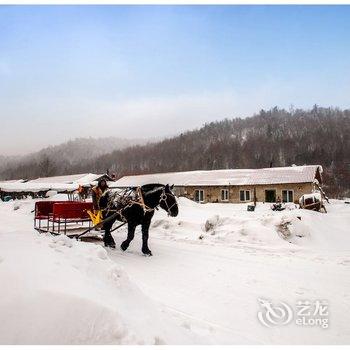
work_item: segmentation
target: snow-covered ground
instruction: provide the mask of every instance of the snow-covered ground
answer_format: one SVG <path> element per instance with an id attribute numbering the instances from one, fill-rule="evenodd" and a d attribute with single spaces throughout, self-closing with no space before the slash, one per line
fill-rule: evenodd
<path id="1" fill-rule="evenodd" d="M 32 227 L 34 201 L 0 202 L 0 344 L 345 344 L 350 342 L 350 206 L 342 201 L 333 201 L 327 206 L 328 214 L 299 210 L 271 211 L 268 205 L 258 204 L 256 212 L 246 212 L 246 205 L 232 204 L 199 204 L 179 198 L 180 215 L 175 218 L 167 217 L 164 211 L 157 211 L 150 230 L 150 246 L 154 257 L 144 257 L 141 253 L 140 230 L 127 251 L 104 249 L 100 244 L 80 242 L 61 236 L 39 235 Z M 303 301 L 328 303 L 329 328 L 296 324 L 298 301 Z M 293 310 L 293 319 L 288 324 L 265 326 L 258 321 L 257 313 L 264 310 L 258 300 L 264 299 L 279 307 L 283 301 Z M 118 246 L 125 238 L 125 227 L 113 233 Z"/>

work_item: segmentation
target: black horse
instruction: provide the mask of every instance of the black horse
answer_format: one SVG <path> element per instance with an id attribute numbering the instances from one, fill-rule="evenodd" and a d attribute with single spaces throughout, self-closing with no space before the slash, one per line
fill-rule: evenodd
<path id="1" fill-rule="evenodd" d="M 141 224 L 142 232 L 142 253 L 146 255 L 153 255 L 148 246 L 149 229 L 154 212 L 159 207 L 166 211 L 169 215 L 174 217 L 178 215 L 178 207 L 175 195 L 172 191 L 173 186 L 158 184 L 148 184 L 139 188 L 139 198 L 135 200 L 126 199 L 125 201 L 119 200 L 113 201 L 113 193 L 109 190 L 100 198 L 100 207 L 103 211 L 103 219 L 107 220 L 103 226 L 105 232 L 104 239 L 104 245 L 115 249 L 115 242 L 111 234 L 111 228 L 116 220 L 128 223 L 128 232 L 127 239 L 121 243 L 121 249 L 125 251 L 134 237 L 136 227 Z"/>

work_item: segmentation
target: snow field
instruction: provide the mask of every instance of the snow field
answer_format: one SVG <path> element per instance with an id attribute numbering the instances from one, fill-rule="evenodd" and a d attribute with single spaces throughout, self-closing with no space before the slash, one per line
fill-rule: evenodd
<path id="1" fill-rule="evenodd" d="M 142 256 L 139 229 L 128 251 L 106 250 L 99 244 L 79 242 L 63 236 L 38 235 L 32 228 L 34 202 L 30 200 L 0 203 L 2 226 L 0 230 L 0 344 L 344 344 L 349 342 L 350 306 L 350 240 L 349 236 L 350 218 L 350 206 L 340 201 L 332 201 L 327 214 L 296 209 L 273 213 L 268 205 L 258 204 L 255 212 L 246 212 L 246 204 L 197 204 L 181 197 L 179 201 L 180 215 L 175 218 L 168 217 L 162 210 L 156 212 L 150 231 L 150 248 L 155 256 L 148 258 Z M 258 298 L 265 298 L 275 302 L 283 301 L 292 306 L 299 300 L 327 299 L 330 306 L 330 327 L 326 330 L 319 327 L 301 327 L 294 324 L 270 329 L 263 326 L 257 320 Z M 126 229 L 122 228 L 113 234 L 118 245 L 125 239 Z"/>

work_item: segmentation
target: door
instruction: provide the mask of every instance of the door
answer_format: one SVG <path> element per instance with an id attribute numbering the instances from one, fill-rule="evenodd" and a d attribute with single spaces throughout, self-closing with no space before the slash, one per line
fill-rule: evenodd
<path id="1" fill-rule="evenodd" d="M 276 190 L 265 190 L 265 202 L 276 202 Z"/>

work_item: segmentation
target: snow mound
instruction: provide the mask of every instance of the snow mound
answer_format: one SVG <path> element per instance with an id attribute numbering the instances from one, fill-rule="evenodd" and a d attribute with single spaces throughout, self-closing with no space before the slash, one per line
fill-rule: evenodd
<path id="1" fill-rule="evenodd" d="M 203 233 L 200 237 L 203 239 L 207 239 L 217 241 L 222 241 L 229 244 L 236 243 L 257 244 L 261 246 L 279 246 L 285 244 L 294 243 L 295 233 L 289 230 L 289 226 L 292 226 L 295 220 L 293 220 L 285 216 L 265 216 L 252 219 L 253 218 L 222 217 L 219 215 L 214 215 L 214 216 L 206 220 L 202 227 Z"/>
<path id="2" fill-rule="evenodd" d="M 179 216 L 175 218 L 168 217 L 161 212 L 157 213 L 151 227 L 152 233 L 162 238 L 180 241 L 188 241 L 215 244 L 223 244 L 232 246 L 239 245 L 253 245 L 257 247 L 272 248 L 292 248 L 300 247 L 326 250 L 344 248 L 344 242 L 350 242 L 350 237 L 346 231 L 350 224 L 350 217 L 347 209 L 342 202 L 333 200 L 327 207 L 328 213 L 326 214 L 296 208 L 294 204 L 286 205 L 286 210 L 278 212 L 272 211 L 269 204 L 263 204 L 259 203 L 254 212 L 247 212 L 247 204 L 227 204 L 215 203 L 199 204 L 184 198 L 178 198 L 179 209 Z"/>
<path id="3" fill-rule="evenodd" d="M 159 344 L 188 342 L 187 335 L 189 331 L 172 323 L 172 319 L 167 319 L 157 304 L 142 293 L 128 277 L 124 270 L 114 263 L 109 257 L 106 250 L 101 246 L 89 243 L 78 242 L 63 236 L 54 237 L 30 233 L 31 234 L 0 232 L 0 277 L 1 281 L 0 316 L 0 344 Z"/>
<path id="4" fill-rule="evenodd" d="M 298 212 L 294 206 L 289 206 L 287 211 L 281 212 L 273 212 L 270 208 L 269 204 L 265 205 L 259 205 L 256 212 L 248 212 L 246 209 L 247 204 L 222 204 L 218 203 L 212 204 L 199 204 L 184 198 L 179 198 L 178 202 L 180 210 L 179 216 L 175 218 L 165 216 L 158 212 L 151 226 L 152 232 L 164 238 L 175 240 L 187 240 L 230 245 L 243 244 L 273 247 L 288 246 L 292 243 L 296 244 L 300 244 L 300 238 L 309 235 L 309 228 L 304 226 L 301 234 L 298 229 L 303 226 L 297 218 Z"/>

